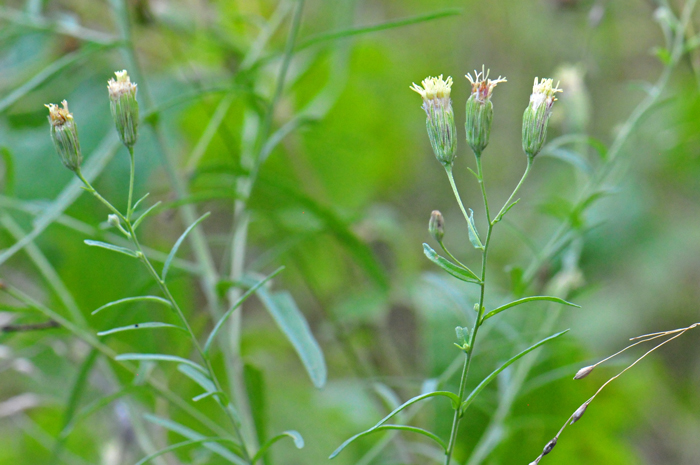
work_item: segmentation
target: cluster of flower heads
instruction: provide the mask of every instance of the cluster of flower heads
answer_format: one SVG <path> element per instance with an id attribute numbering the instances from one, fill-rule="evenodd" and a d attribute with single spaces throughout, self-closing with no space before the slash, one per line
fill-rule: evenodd
<path id="1" fill-rule="evenodd" d="M 108 90 L 111 111 L 119 137 L 130 150 L 136 142 L 138 135 L 139 112 L 138 103 L 136 99 L 137 85 L 131 82 L 126 70 L 114 72 L 117 79 L 108 80 Z M 75 172 L 79 171 L 82 158 L 77 128 L 73 115 L 69 110 L 67 100 L 62 100 L 62 108 L 55 104 L 44 105 L 49 109 L 50 134 L 56 150 L 62 162 L 66 167 Z"/>
<path id="2" fill-rule="evenodd" d="M 420 94 L 423 100 L 422 107 L 427 115 L 427 128 L 432 147 L 438 160 L 446 166 L 452 166 L 456 153 L 456 131 L 450 94 L 453 82 L 451 76 L 446 79 L 441 75 L 437 77 L 429 77 L 423 80 L 420 86 L 414 83 L 410 89 Z M 470 73 L 465 76 L 472 85 L 471 94 L 466 104 L 466 140 L 478 158 L 489 143 L 493 106 L 491 99 L 494 88 L 500 83 L 508 82 L 502 75 L 495 79 L 489 79 L 489 71 L 482 68 L 482 72 L 474 71 L 474 78 Z M 523 149 L 530 159 L 534 158 L 540 151 L 546 139 L 547 127 L 556 93 L 563 91 L 552 84 L 552 79 L 541 79 L 535 78 L 530 101 L 523 118 L 523 135 L 522 139 Z"/>

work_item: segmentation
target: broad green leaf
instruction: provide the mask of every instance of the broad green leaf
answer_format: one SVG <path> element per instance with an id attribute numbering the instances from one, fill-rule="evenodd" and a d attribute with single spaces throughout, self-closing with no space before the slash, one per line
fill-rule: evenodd
<path id="1" fill-rule="evenodd" d="M 84 243 L 89 246 L 100 247 L 109 250 L 127 255 L 131 257 L 137 258 L 139 256 L 137 252 L 127 248 L 99 241 L 89 240 L 85 240 Z"/>
<path id="2" fill-rule="evenodd" d="M 296 48 L 296 52 L 320 42 L 331 40 L 335 40 L 358 35 L 409 25 L 461 14 L 461 9 L 452 8 L 407 18 L 385 22 L 370 26 L 361 26 L 337 31 L 333 31 L 314 35 L 301 42 Z"/>
<path id="3" fill-rule="evenodd" d="M 228 449 L 218 444 L 207 442 L 207 438 L 201 434 L 179 423 L 153 415 L 145 413 L 143 416 L 146 420 L 183 436 L 193 441 L 200 441 L 204 447 L 233 463 L 239 465 L 249 465 L 246 461 Z M 226 441 L 235 446 L 238 453 L 241 453 L 240 445 L 232 440 Z"/>
<path id="4" fill-rule="evenodd" d="M 564 300 L 560 298 L 551 296 L 531 296 L 513 301 L 507 304 L 501 306 L 495 309 L 484 315 L 481 321 L 482 322 L 495 315 L 503 311 L 516 306 L 530 302 L 537 301 L 549 301 L 573 307 L 580 308 L 580 306 Z"/>
<path id="5" fill-rule="evenodd" d="M 226 321 L 237 308 L 241 305 L 255 292 L 262 286 L 284 269 L 284 267 L 280 267 L 264 279 L 259 281 L 237 300 L 225 314 L 218 321 L 208 337 L 203 349 L 204 353 L 208 353 L 215 338 L 218 332 Z"/>
<path id="6" fill-rule="evenodd" d="M 196 226 L 210 215 L 208 211 L 198 219 L 191 224 L 182 234 L 178 239 L 171 250 L 164 264 L 161 277 L 163 281 L 165 281 L 170 265 L 178 250 L 182 243 L 186 237 Z"/>
<path id="7" fill-rule="evenodd" d="M 132 228 L 135 232 L 139 225 L 149 216 L 155 212 L 156 208 L 160 206 L 161 202 L 162 201 L 158 201 L 150 207 L 137 218 L 133 224 Z M 139 200 L 133 208 L 134 210 L 141 201 L 145 199 L 145 195 L 143 198 Z"/>
<path id="8" fill-rule="evenodd" d="M 293 430 L 289 430 L 281 433 L 273 437 L 263 445 L 251 460 L 251 464 L 255 464 L 267 451 L 272 445 L 281 439 L 288 437 L 292 438 L 297 449 L 302 449 L 304 446 L 304 441 L 301 435 L 297 431 Z"/>
<path id="9" fill-rule="evenodd" d="M 101 311 L 121 304 L 125 304 L 144 301 L 160 303 L 172 309 L 171 303 L 167 300 L 160 297 L 154 296 L 139 296 L 137 297 L 131 297 L 122 299 L 115 301 L 110 302 L 100 307 L 92 312 L 91 315 L 94 315 Z"/>
<path id="10" fill-rule="evenodd" d="M 550 341 L 561 336 L 569 331 L 569 328 L 546 338 L 542 340 L 522 351 L 510 359 L 484 379 L 469 395 L 461 405 L 460 410 L 462 414 L 468 407 L 479 393 L 492 381 L 496 378 L 498 374 L 519 359 L 530 352 Z"/>
<path id="11" fill-rule="evenodd" d="M 97 333 L 97 336 L 105 336 L 107 335 L 125 331 L 159 328 L 175 328 L 183 331 L 187 331 L 181 327 L 176 325 L 159 322 L 147 322 L 145 323 L 140 323 L 132 324 L 127 326 L 119 327 Z"/>
<path id="12" fill-rule="evenodd" d="M 355 435 L 350 438 L 343 443 L 333 452 L 329 458 L 331 459 L 338 455 L 345 447 L 358 438 L 377 431 L 391 418 L 398 413 L 409 406 L 418 402 L 432 397 L 439 396 L 447 397 L 451 400 L 453 409 L 459 408 L 460 398 L 455 394 L 448 391 L 435 391 L 414 397 L 392 411 L 375 425 L 371 428 Z"/>
<path id="13" fill-rule="evenodd" d="M 451 275 L 465 282 L 478 283 L 480 282 L 476 274 L 466 267 L 462 267 L 455 264 L 436 253 L 428 244 L 424 243 L 423 245 L 425 254 L 427 258 Z"/>
<path id="14" fill-rule="evenodd" d="M 190 366 L 198 370 L 202 373 L 206 375 L 207 371 L 204 367 L 190 360 L 181 357 L 163 354 L 150 354 L 128 353 L 115 356 L 115 361 L 161 361 L 182 363 Z"/>
<path id="15" fill-rule="evenodd" d="M 287 292 L 270 293 L 265 287 L 259 287 L 256 293 L 279 327 L 294 347 L 315 386 L 319 389 L 325 385 L 327 375 L 327 371 L 323 353 L 312 333 L 304 316 L 298 308 L 292 296 Z"/>
<path id="16" fill-rule="evenodd" d="M 481 241 L 473 219 L 473 213 L 472 209 L 469 209 L 469 216 L 467 217 L 468 223 L 468 231 L 470 240 L 472 244 L 475 248 L 483 250 L 484 247 Z"/>

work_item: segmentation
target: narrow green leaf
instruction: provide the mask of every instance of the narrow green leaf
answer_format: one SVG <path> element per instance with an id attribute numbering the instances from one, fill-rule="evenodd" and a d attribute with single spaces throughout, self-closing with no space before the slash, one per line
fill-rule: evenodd
<path id="1" fill-rule="evenodd" d="M 447 449 L 445 443 L 435 434 L 422 428 L 404 425 L 394 425 L 390 424 L 388 425 L 384 425 L 365 431 L 354 436 L 351 439 L 355 440 L 374 433 L 387 430 L 396 430 L 412 432 L 424 435 L 438 443 L 445 452 Z M 330 455 L 329 459 L 335 458 L 342 449 L 339 448 Z"/>
<path id="2" fill-rule="evenodd" d="M 569 164 L 583 173 L 589 176 L 593 174 L 594 170 L 593 168 L 586 158 L 580 154 L 571 150 L 560 148 L 548 148 L 546 147 L 541 151 L 540 156 L 547 156 L 561 160 Z"/>
<path id="3" fill-rule="evenodd" d="M 192 398 L 193 402 L 197 402 L 211 396 L 216 396 L 217 398 L 226 399 L 225 403 L 222 399 L 223 404 L 228 404 L 228 398 L 224 392 L 220 391 L 213 391 L 211 392 L 206 392 Z"/>
<path id="4" fill-rule="evenodd" d="M 176 368 L 183 374 L 188 377 L 197 384 L 203 389 L 207 392 L 214 392 L 217 390 L 213 382 L 207 374 L 203 374 L 200 370 L 192 368 L 189 364 L 181 364 Z"/>
<path id="5" fill-rule="evenodd" d="M 228 449 L 218 444 L 207 442 L 211 440 L 201 434 L 179 423 L 153 415 L 145 413 L 143 416 L 146 420 L 185 437 L 193 441 L 200 441 L 204 447 L 233 463 L 239 465 L 248 465 L 248 463 Z M 230 444 L 234 445 L 239 454 L 241 449 L 239 444 L 232 440 L 227 440 Z"/>
<path id="6" fill-rule="evenodd" d="M 246 363 L 243 370 L 244 380 L 246 390 L 249 400 L 250 409 L 257 438 L 259 444 L 265 443 L 267 439 L 267 432 L 268 414 L 266 394 L 267 394 L 263 371 L 252 365 Z"/>
<path id="7" fill-rule="evenodd" d="M 569 328 L 546 338 L 527 348 L 510 359 L 497 369 L 494 371 L 477 386 L 469 395 L 461 405 L 460 410 L 462 415 L 474 399 L 490 382 L 494 380 L 499 373 L 516 361 L 525 355 L 546 343 L 561 336 L 569 331 Z"/>
<path id="8" fill-rule="evenodd" d="M 0 147 L 0 155 L 4 162 L 4 174 L 5 194 L 8 196 L 14 196 L 15 178 L 14 159 L 12 154 L 10 150 L 6 147 Z"/>
<path id="9" fill-rule="evenodd" d="M 149 216 L 154 213 L 156 209 L 163 202 L 159 201 L 150 207 L 143 213 L 137 218 L 132 227 L 135 232 L 139 225 Z M 145 197 L 138 201 L 137 204 L 141 202 Z M 134 209 L 136 208 L 136 204 L 133 208 Z"/>
<path id="10" fill-rule="evenodd" d="M 94 315 L 103 310 L 122 304 L 126 304 L 130 303 L 143 301 L 154 302 L 162 304 L 172 309 L 171 303 L 167 300 L 160 297 L 154 296 L 139 296 L 137 297 L 131 297 L 122 299 L 115 301 L 110 302 L 100 307 L 92 312 L 91 315 Z"/>
<path id="11" fill-rule="evenodd" d="M 296 51 L 298 51 L 320 42 L 331 40 L 335 40 L 358 35 L 409 25 L 461 14 L 461 9 L 452 8 L 407 18 L 385 22 L 369 26 L 364 26 L 329 32 L 313 35 L 302 42 L 296 47 Z"/>
<path id="12" fill-rule="evenodd" d="M 475 248 L 483 250 L 484 248 L 479 236 L 476 226 L 473 219 L 473 210 L 469 208 L 469 216 L 467 217 L 468 223 L 468 231 L 470 240 L 472 244 Z"/>
<path id="13" fill-rule="evenodd" d="M 172 260 L 175 256 L 179 248 L 186 237 L 196 226 L 211 214 L 207 212 L 189 226 L 178 239 L 171 250 L 164 264 L 161 277 L 163 281 L 165 281 L 170 264 Z"/>
<path id="14" fill-rule="evenodd" d="M 259 281 L 253 286 L 234 303 L 231 307 L 218 321 L 208 337 L 203 349 L 204 353 L 208 353 L 217 334 L 225 322 L 236 309 L 241 305 L 255 292 L 262 286 L 284 269 L 284 267 L 280 267 L 264 279 Z"/>
<path id="15" fill-rule="evenodd" d="M 161 361 L 182 363 L 191 366 L 206 375 L 207 371 L 204 367 L 190 360 L 181 357 L 163 354 L 150 354 L 128 353 L 115 356 L 115 361 Z"/>
<path id="16" fill-rule="evenodd" d="M 301 435 L 297 431 L 293 430 L 289 430 L 281 433 L 273 437 L 263 445 L 260 449 L 251 460 L 251 464 L 255 464 L 267 451 L 272 445 L 281 439 L 288 437 L 292 438 L 297 449 L 302 449 L 304 446 L 304 441 Z"/>
<path id="17" fill-rule="evenodd" d="M 230 439 L 217 437 L 203 437 L 202 439 L 190 440 L 171 445 L 153 453 L 145 457 L 134 465 L 143 465 L 156 458 L 169 452 L 185 447 L 193 445 L 202 444 L 206 445 L 208 444 L 220 442 L 230 443 L 237 446 L 238 444 L 234 441 Z M 238 461 L 233 461 L 233 463 L 242 463 Z"/>
<path id="18" fill-rule="evenodd" d="M 476 274 L 466 267 L 462 267 L 455 264 L 436 253 L 428 244 L 424 243 L 423 245 L 425 254 L 427 258 L 451 275 L 465 282 L 478 283 L 480 282 Z"/>
<path id="19" fill-rule="evenodd" d="M 493 220 L 493 224 L 495 224 L 501 221 L 502 219 L 509 211 L 511 209 L 521 200 L 519 198 L 509 204 L 508 206 L 503 209 L 502 213 L 501 213 Z"/>
<path id="20" fill-rule="evenodd" d="M 139 256 L 137 252 L 127 248 L 99 241 L 89 240 L 85 240 L 84 243 L 89 246 L 98 247 L 102 248 L 127 255 L 135 258 Z"/>
<path id="21" fill-rule="evenodd" d="M 270 293 L 265 287 L 259 287 L 256 293 L 281 330 L 292 344 L 308 373 L 314 385 L 319 389 L 325 385 L 327 374 L 327 370 L 323 353 L 318 343 L 314 337 L 303 314 L 299 310 L 292 296 L 287 292 Z"/>
<path id="22" fill-rule="evenodd" d="M 446 397 L 451 400 L 453 409 L 459 408 L 460 398 L 455 394 L 448 391 L 435 391 L 414 397 L 395 409 L 371 428 L 350 438 L 343 443 L 333 452 L 329 458 L 331 459 L 338 455 L 345 447 L 358 438 L 376 431 L 390 419 L 399 412 L 411 405 L 431 397 L 440 396 Z"/>
<path id="23" fill-rule="evenodd" d="M 151 193 L 147 193 L 135 202 L 132 208 L 132 211 L 135 211 L 138 207 L 150 194 Z"/>
<path id="24" fill-rule="evenodd" d="M 549 301 L 573 307 L 580 308 L 580 306 L 564 300 L 560 298 L 551 296 L 532 296 L 530 297 L 522 298 L 499 307 L 491 311 L 484 316 L 481 321 L 482 322 L 495 315 L 503 311 L 516 306 L 526 303 L 534 301 Z"/>
<path id="25" fill-rule="evenodd" d="M 107 335 L 125 331 L 159 328 L 175 328 L 183 331 L 187 331 L 181 327 L 176 325 L 158 322 L 147 322 L 145 323 L 140 323 L 132 324 L 127 326 L 119 327 L 97 333 L 97 336 L 105 336 Z"/>

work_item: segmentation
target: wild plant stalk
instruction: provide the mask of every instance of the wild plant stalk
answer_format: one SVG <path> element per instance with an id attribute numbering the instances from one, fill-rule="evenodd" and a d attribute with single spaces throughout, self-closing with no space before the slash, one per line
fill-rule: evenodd
<path id="1" fill-rule="evenodd" d="M 444 80 L 442 76 L 425 78 L 420 86 L 414 84 L 412 89 L 421 95 L 427 117 L 426 124 L 428 135 L 437 160 L 443 165 L 457 202 L 467 224 L 468 236 L 473 246 L 481 252 L 481 268 L 479 276 L 456 258 L 443 243 L 444 233 L 444 219 L 439 211 L 433 211 L 429 224 L 429 232 L 451 260 L 440 256 L 427 244 L 423 244 L 425 255 L 434 263 L 459 280 L 479 286 L 479 298 L 475 306 L 475 318 L 471 327 L 456 327 L 459 344 L 455 344 L 465 354 L 458 392 L 434 391 L 412 398 L 393 411 L 373 427 L 346 440 L 330 457 L 333 458 L 350 443 L 359 437 L 378 431 L 391 430 L 408 431 L 424 435 L 434 441 L 444 450 L 444 465 L 450 465 L 455 448 L 461 419 L 475 398 L 499 373 L 525 355 L 566 332 L 560 332 L 542 340 L 517 354 L 493 372 L 468 394 L 466 386 L 480 327 L 490 318 L 510 308 L 532 301 L 549 301 L 572 306 L 576 306 L 557 297 L 547 296 L 531 296 L 511 302 L 487 312 L 485 298 L 486 293 L 488 254 L 494 227 L 518 201 L 514 199 L 532 168 L 535 156 L 539 153 L 546 139 L 546 130 L 556 93 L 562 90 L 552 86 L 552 79 L 535 80 L 530 102 L 524 114 L 522 146 L 527 158 L 527 165 L 521 178 L 505 203 L 495 216 L 491 215 L 484 179 L 481 157 L 489 141 L 493 109 L 491 97 L 494 88 L 506 79 L 488 79 L 488 72 L 475 72 L 475 77 L 467 76 L 472 86 L 472 92 L 466 104 L 466 138 L 475 156 L 476 172 L 472 171 L 478 182 L 481 190 L 487 226 L 485 240 L 481 240 L 471 209 L 468 214 L 454 181 L 453 168 L 456 152 L 456 131 L 450 95 L 452 83 L 451 76 Z M 430 431 L 411 426 L 385 424 L 389 419 L 402 410 L 422 400 L 438 396 L 450 398 L 454 411 L 452 424 L 447 444 Z"/>

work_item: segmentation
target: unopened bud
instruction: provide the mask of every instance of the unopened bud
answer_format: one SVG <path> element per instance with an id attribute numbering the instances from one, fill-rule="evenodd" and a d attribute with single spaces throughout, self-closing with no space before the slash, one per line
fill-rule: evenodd
<path id="1" fill-rule="evenodd" d="M 79 169 L 82 159 L 77 127 L 72 115 L 68 109 L 67 100 L 62 100 L 63 109 L 54 104 L 49 104 L 45 105 L 49 110 L 50 133 L 55 149 L 64 165 L 69 169 L 75 172 Z"/>
<path id="2" fill-rule="evenodd" d="M 114 72 L 117 78 L 108 80 L 108 87 L 110 102 L 110 109 L 120 138 L 125 145 L 130 148 L 136 143 L 138 136 L 139 110 L 138 103 L 136 99 L 137 89 L 137 85 L 131 82 L 126 70 Z"/>
<path id="3" fill-rule="evenodd" d="M 489 142 L 491 125 L 493 117 L 493 105 L 491 101 L 491 95 L 494 88 L 501 82 L 506 82 L 506 79 L 501 77 L 495 80 L 488 79 L 488 71 L 485 72 L 482 66 L 482 72 L 475 71 L 475 76 L 473 79 L 469 73 L 465 76 L 470 82 L 472 86 L 472 92 L 466 104 L 466 121 L 465 125 L 466 133 L 466 140 L 476 155 L 479 157 Z"/>
<path id="4" fill-rule="evenodd" d="M 586 402 L 577 409 L 572 416 L 572 419 L 570 423 L 571 425 L 577 421 L 582 417 L 586 410 L 589 404 L 590 403 Z"/>
<path id="5" fill-rule="evenodd" d="M 549 454 L 557 444 L 557 437 L 554 437 L 544 448 L 542 454 L 542 456 Z"/>
<path id="6" fill-rule="evenodd" d="M 434 210 L 431 214 L 429 222 L 429 233 L 438 243 L 442 242 L 444 235 L 444 218 L 440 211 Z"/>
<path id="7" fill-rule="evenodd" d="M 115 214 L 111 214 L 109 215 L 108 216 L 108 222 L 111 226 L 116 227 L 120 227 L 120 221 L 117 215 Z"/>
<path id="8" fill-rule="evenodd" d="M 535 78 L 529 105 L 525 111 L 523 117 L 522 142 L 523 149 L 529 158 L 534 158 L 540 151 L 546 139 L 548 122 L 552 112 L 552 108 L 553 104 L 556 100 L 555 94 L 563 91 L 556 87 L 552 87 L 552 79 L 543 79 L 538 84 L 538 78 Z"/>
<path id="9" fill-rule="evenodd" d="M 595 365 L 591 365 L 583 368 L 579 370 L 576 374 L 573 379 L 576 380 L 584 378 L 590 374 L 593 370 L 595 367 Z"/>
<path id="10" fill-rule="evenodd" d="M 437 159 L 446 167 L 453 165 L 457 144 L 454 117 L 450 96 L 452 83 L 452 78 L 448 77 L 445 81 L 441 75 L 437 77 L 428 77 L 422 81 L 422 87 L 415 84 L 410 88 L 421 95 L 423 102 L 422 107 L 427 114 L 426 127 L 432 147 Z"/>

